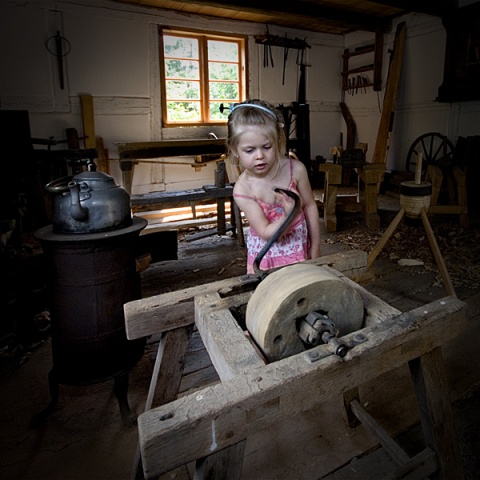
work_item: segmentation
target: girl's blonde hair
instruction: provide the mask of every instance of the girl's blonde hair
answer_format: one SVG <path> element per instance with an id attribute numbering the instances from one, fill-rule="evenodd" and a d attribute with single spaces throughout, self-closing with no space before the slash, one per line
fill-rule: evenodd
<path id="1" fill-rule="evenodd" d="M 283 158 L 286 154 L 286 137 L 284 127 L 284 120 L 282 115 L 271 103 L 257 99 L 253 99 L 234 105 L 231 110 L 228 120 L 227 145 L 229 160 L 234 166 L 239 166 L 237 151 L 240 136 L 244 131 L 244 127 L 251 126 L 257 126 L 263 130 L 272 143 L 276 147 L 278 159 Z"/>

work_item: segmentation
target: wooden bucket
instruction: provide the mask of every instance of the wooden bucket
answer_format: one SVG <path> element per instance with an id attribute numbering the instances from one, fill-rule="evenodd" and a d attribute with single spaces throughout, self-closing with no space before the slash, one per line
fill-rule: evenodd
<path id="1" fill-rule="evenodd" d="M 418 218 L 421 214 L 422 209 L 428 212 L 432 191 L 432 184 L 426 182 L 416 183 L 412 181 L 405 181 L 400 184 L 400 206 L 404 209 L 406 217 L 414 218 Z"/>

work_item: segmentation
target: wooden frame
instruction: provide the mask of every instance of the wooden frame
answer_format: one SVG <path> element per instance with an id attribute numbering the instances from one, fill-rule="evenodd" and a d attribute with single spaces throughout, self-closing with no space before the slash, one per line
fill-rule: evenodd
<path id="1" fill-rule="evenodd" d="M 440 346 L 459 334 L 466 325 L 465 304 L 454 297 L 447 297 L 403 314 L 371 294 L 338 271 L 323 266 L 361 293 L 366 310 L 365 328 L 341 338 L 349 347 L 349 353 L 342 359 L 332 354 L 329 345 L 322 345 L 280 361 L 266 364 L 233 317 L 229 309 L 245 304 L 251 294 L 247 292 L 222 298 L 220 293 L 229 290 L 224 285 L 204 286 L 204 294 L 195 295 L 194 319 L 210 357 L 222 381 L 140 415 L 138 421 L 141 457 L 145 478 L 151 478 L 196 460 L 196 478 L 206 478 L 207 473 L 215 478 L 239 478 L 246 438 L 251 434 L 287 417 L 319 406 L 320 401 L 352 392 L 352 379 L 361 384 L 408 363 L 412 372 L 427 448 L 419 457 L 407 458 L 393 446 L 399 471 L 430 474 L 439 469 L 441 478 L 461 478 L 461 461 L 443 369 Z M 367 419 L 353 403 L 354 414 L 364 423 Z M 177 293 L 176 300 L 192 293 Z M 350 395 L 348 408 L 356 396 Z M 126 314 L 127 327 L 132 317 Z M 160 302 L 156 298 L 157 312 Z"/>

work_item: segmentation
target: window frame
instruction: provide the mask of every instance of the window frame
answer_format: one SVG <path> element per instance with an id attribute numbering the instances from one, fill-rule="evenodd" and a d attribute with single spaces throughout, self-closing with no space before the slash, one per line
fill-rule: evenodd
<path id="1" fill-rule="evenodd" d="M 209 106 L 211 101 L 209 97 L 209 90 L 210 80 L 208 74 L 208 40 L 229 41 L 238 43 L 239 47 L 239 69 L 240 77 L 238 82 L 239 90 L 239 98 L 228 103 L 234 103 L 244 101 L 247 97 L 247 48 L 248 44 L 247 37 L 243 35 L 228 34 L 213 32 L 207 32 L 199 30 L 160 26 L 158 29 L 159 37 L 159 56 L 161 101 L 162 128 L 183 127 L 212 126 L 225 126 L 228 119 L 222 120 L 205 121 L 209 113 Z M 202 120 L 198 121 L 172 122 L 167 120 L 167 102 L 165 68 L 164 47 L 164 43 L 163 38 L 164 34 L 168 35 L 183 36 L 197 39 L 199 43 L 200 97 L 200 104 Z"/>

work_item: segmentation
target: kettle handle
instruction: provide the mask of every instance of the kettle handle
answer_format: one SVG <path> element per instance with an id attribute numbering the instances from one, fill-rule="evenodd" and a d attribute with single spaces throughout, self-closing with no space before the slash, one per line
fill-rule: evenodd
<path id="1" fill-rule="evenodd" d="M 45 188 L 49 193 L 56 194 L 62 193 L 68 191 L 69 191 L 69 184 L 72 180 L 74 176 L 66 176 L 52 181 L 48 183 L 45 187 Z"/>

